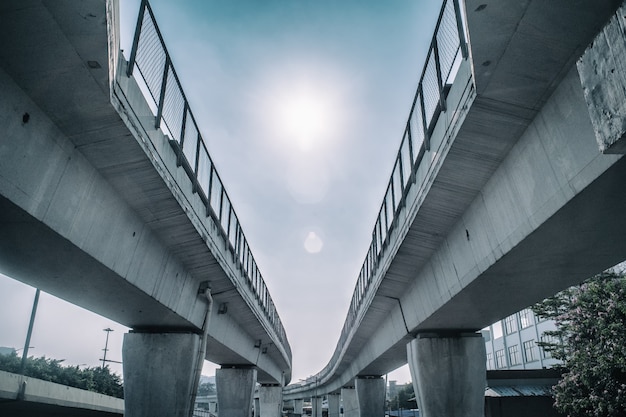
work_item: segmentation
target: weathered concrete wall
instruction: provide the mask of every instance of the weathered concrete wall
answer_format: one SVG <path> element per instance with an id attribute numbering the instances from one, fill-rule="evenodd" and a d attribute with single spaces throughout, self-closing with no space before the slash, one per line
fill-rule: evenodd
<path id="1" fill-rule="evenodd" d="M 622 5 L 614 15 L 610 21 L 598 35 L 578 62 L 578 68 L 594 131 L 601 151 L 605 153 L 626 153 L 626 144 L 623 139 L 626 131 L 626 6 Z"/>

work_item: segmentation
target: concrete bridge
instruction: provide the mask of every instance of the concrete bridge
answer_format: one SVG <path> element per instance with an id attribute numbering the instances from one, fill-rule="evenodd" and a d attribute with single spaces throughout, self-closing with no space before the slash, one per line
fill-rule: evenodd
<path id="1" fill-rule="evenodd" d="M 444 5 L 386 193 L 338 344 L 328 366 L 303 383 L 286 386 L 283 397 L 298 415 L 303 398 L 311 398 L 318 417 L 322 396 L 328 396 L 329 416 L 338 416 L 341 397 L 345 415 L 383 416 L 385 374 L 408 363 L 423 416 L 484 416 L 485 358 L 484 343 L 477 330 L 626 259 L 626 221 L 622 213 L 626 210 L 624 144 L 625 61 L 624 12 L 616 1 L 537 1 L 447 1 Z"/>
<path id="2" fill-rule="evenodd" d="M 227 194 L 211 160 L 149 10 L 142 5 L 143 31 L 138 33 L 132 65 L 147 72 L 152 58 L 160 63 L 155 104 L 145 100 L 140 88 L 142 77 L 130 70 L 119 49 L 118 2 L 102 0 L 72 1 L 3 1 L 0 11 L 0 272 L 132 328 L 125 337 L 123 350 L 126 415 L 188 415 L 204 358 L 223 367 L 216 373 L 222 411 L 239 407 L 242 400 L 251 402 L 256 381 L 274 392 L 291 379 L 291 353 L 284 329 Z"/>
<path id="3" fill-rule="evenodd" d="M 345 415 L 382 416 L 384 384 L 381 376 L 408 362 L 423 415 L 483 415 L 485 370 L 484 345 L 476 330 L 626 259 L 624 185 L 626 164 L 622 161 L 625 91 L 623 16 L 615 0 L 550 1 L 445 1 L 388 187 L 339 342 L 328 365 L 305 383 L 282 387 L 290 380 L 291 356 L 285 334 L 226 193 L 210 159 L 149 8 L 142 8 L 141 28 L 129 63 L 119 53 L 116 1 L 95 0 L 82 2 L 34 0 L 5 2 L 0 8 L 1 141 L 0 146 L 0 271 L 135 329 L 125 340 L 126 415 L 186 415 L 200 357 L 223 365 L 218 374 L 219 412 L 225 416 L 248 416 L 255 380 L 262 384 L 258 395 L 261 415 L 277 416 L 282 399 L 292 401 L 296 414 L 303 398 L 311 398 L 317 415 L 326 394 L 330 417 L 338 415 L 341 396 Z"/>

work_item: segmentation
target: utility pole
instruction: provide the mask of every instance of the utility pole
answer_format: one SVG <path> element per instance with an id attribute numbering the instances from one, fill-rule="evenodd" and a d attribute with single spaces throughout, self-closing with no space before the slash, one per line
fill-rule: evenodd
<path id="1" fill-rule="evenodd" d="M 28 350 L 30 346 L 30 341 L 37 309 L 40 292 L 40 290 L 36 288 L 35 298 L 34 298 L 28 330 L 24 348 L 22 354 L 22 359 L 19 373 L 23 375 L 24 373 L 26 362 L 28 355 Z"/>
<path id="2" fill-rule="evenodd" d="M 103 349 L 104 353 L 104 356 L 102 360 L 102 368 L 103 370 L 105 366 L 107 361 L 106 357 L 107 355 L 108 347 L 109 333 L 113 331 L 114 330 L 110 328 L 103 329 L 103 331 L 107 332 L 107 334 L 105 344 L 105 348 Z"/>

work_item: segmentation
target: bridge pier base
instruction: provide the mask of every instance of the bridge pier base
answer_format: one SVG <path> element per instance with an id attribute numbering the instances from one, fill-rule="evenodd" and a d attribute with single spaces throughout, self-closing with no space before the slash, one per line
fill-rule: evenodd
<path id="1" fill-rule="evenodd" d="M 313 397 L 311 398 L 312 406 L 312 417 L 322 417 L 322 409 L 323 399 L 322 395 L 317 397 Z"/>
<path id="2" fill-rule="evenodd" d="M 219 417 L 250 417 L 253 403 L 257 372 L 254 368 L 233 367 L 227 368 L 222 367 L 216 370 L 216 384 L 219 412 Z"/>
<path id="3" fill-rule="evenodd" d="M 201 336 L 191 333 L 144 333 L 132 332 L 124 335 L 123 350 L 123 362 L 125 417 L 188 417 L 192 407 L 194 380 L 197 353 L 201 345 Z"/>
<path id="4" fill-rule="evenodd" d="M 328 405 L 328 417 L 339 417 L 340 415 L 340 394 L 338 393 L 331 393 L 327 395 Z"/>
<path id="5" fill-rule="evenodd" d="M 357 377 L 355 387 L 357 396 L 359 412 L 359 417 L 384 417 L 385 413 L 385 383 L 383 378 L 379 377 Z"/>
<path id="6" fill-rule="evenodd" d="M 276 383 L 271 385 L 261 385 L 259 388 L 259 409 L 255 408 L 255 416 L 266 417 L 280 417 L 282 414 L 282 387 Z M 256 410 L 259 410 L 258 415 Z"/>
<path id="7" fill-rule="evenodd" d="M 407 356 L 421 417 L 484 417 L 484 392 L 486 380 L 486 357 L 484 340 L 479 333 L 467 333 L 453 335 L 428 333 L 419 335 L 407 345 Z"/>
<path id="8" fill-rule="evenodd" d="M 302 416 L 303 414 L 303 410 L 304 400 L 302 399 L 297 399 L 295 400 L 294 401 L 294 415 L 297 416 Z"/>
<path id="9" fill-rule="evenodd" d="M 359 409 L 356 391 L 353 387 L 345 387 L 341 389 L 341 395 L 343 403 L 344 417 L 359 417 Z"/>

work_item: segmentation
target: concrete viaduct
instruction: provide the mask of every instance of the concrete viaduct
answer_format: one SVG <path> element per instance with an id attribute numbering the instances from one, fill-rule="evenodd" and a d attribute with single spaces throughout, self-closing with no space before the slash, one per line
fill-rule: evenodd
<path id="1" fill-rule="evenodd" d="M 482 416 L 485 374 L 484 344 L 476 330 L 626 259 L 626 210 L 624 146 L 626 87 L 624 12 L 616 0 L 496 1 L 445 1 L 391 177 L 340 339 L 328 366 L 304 383 L 290 385 L 291 355 L 284 331 L 226 194 L 201 139 L 149 8 L 141 8 L 141 31 L 129 63 L 119 53 L 116 1 L 112 0 L 64 1 L 6 1 L 0 8 L 1 139 L 0 144 L 0 271 L 133 328 L 124 343 L 126 415 L 187 415 L 199 356 L 223 365 L 218 374 L 219 412 L 226 417 L 248 416 L 254 382 L 260 382 L 260 416 L 279 416 L 281 401 L 290 401 L 297 415 L 303 398 L 312 398 L 316 416 L 321 415 L 321 396 L 328 396 L 330 417 L 338 416 L 340 394 L 347 417 L 383 415 L 383 375 L 408 362 L 423 416 Z M 153 100 L 143 99 L 137 69 L 142 79 Z M 161 52 L 150 54 L 152 42 L 161 42 Z"/>
<path id="2" fill-rule="evenodd" d="M 329 417 L 338 416 L 341 397 L 345 416 L 383 416 L 385 374 L 408 363 L 422 416 L 484 416 L 485 352 L 479 329 L 625 260 L 626 161 L 621 157 L 624 151 L 626 71 L 625 9 L 617 1 L 497 1 L 467 0 L 456 7 L 451 0 L 444 5 L 393 172 L 339 342 L 327 367 L 303 383 L 286 386 L 283 397 L 298 414 L 302 398 L 311 398 L 318 417 L 322 396 L 328 396 Z M 457 29 L 455 16 L 462 16 L 463 28 L 456 40 L 450 33 Z M 457 50 L 454 64 L 449 52 Z"/>
<path id="3" fill-rule="evenodd" d="M 171 115 L 171 108 L 157 118 L 133 77 L 127 75 L 127 65 L 119 48 L 118 2 L 101 0 L 73 1 L 22 0 L 1 2 L 0 20 L 0 272 L 132 328 L 123 341 L 126 416 L 188 416 L 204 358 L 222 366 L 217 375 L 222 411 L 241 408 L 241 401 L 251 402 L 256 382 L 273 393 L 291 379 L 291 350 L 280 320 L 229 199 L 202 141 L 186 101 L 180 118 L 187 120 L 186 146 L 193 143 L 203 164 L 190 169 L 164 132 Z M 169 82 L 168 97 L 176 93 L 174 77 Z"/>

